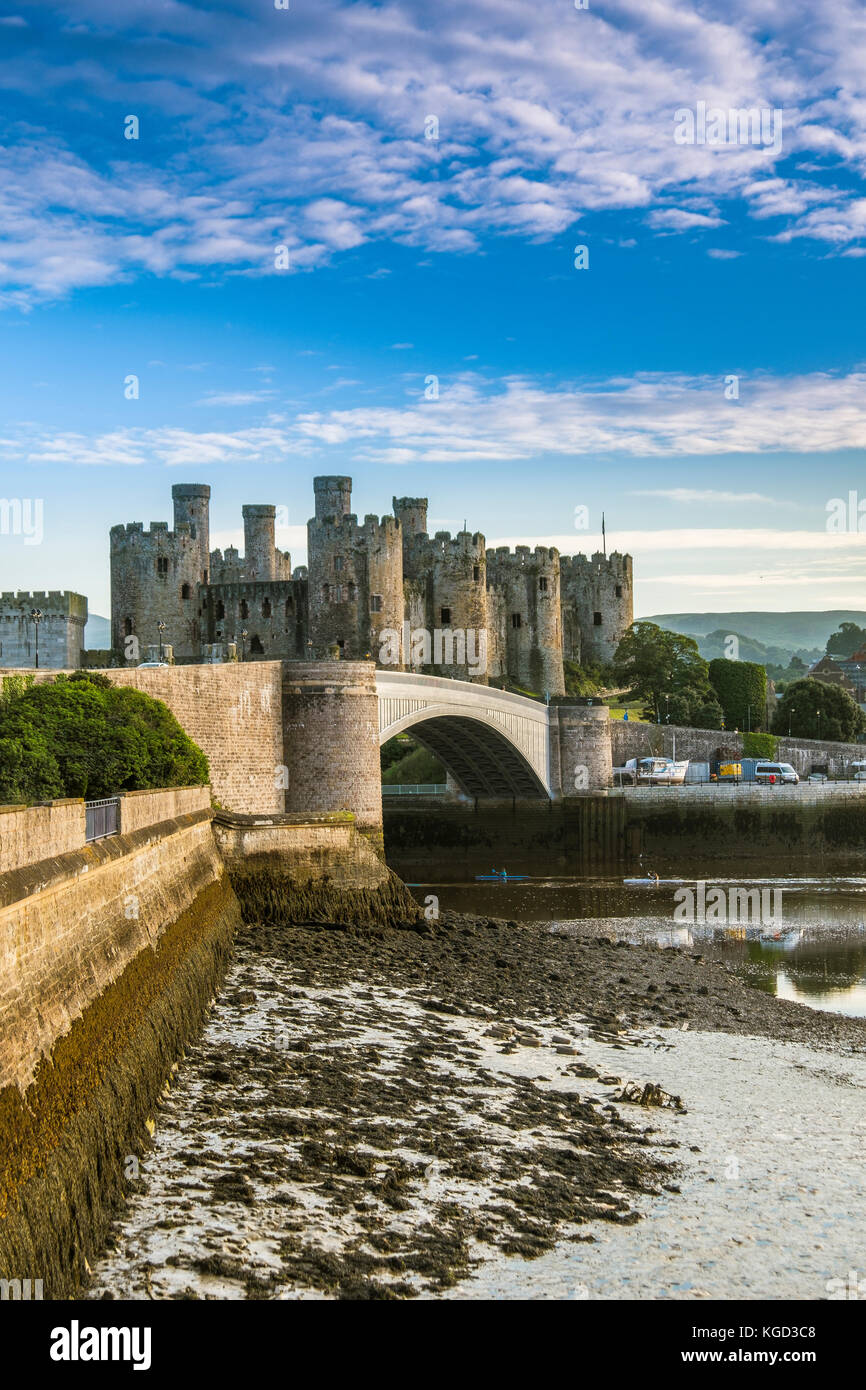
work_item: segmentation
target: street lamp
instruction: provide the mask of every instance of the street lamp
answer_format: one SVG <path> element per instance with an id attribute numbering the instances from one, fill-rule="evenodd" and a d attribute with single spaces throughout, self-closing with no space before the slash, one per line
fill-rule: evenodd
<path id="1" fill-rule="evenodd" d="M 163 635 L 166 629 L 166 625 L 164 621 L 160 621 L 157 625 L 159 636 L 159 657 L 160 663 L 162 663 L 164 654 L 163 643 Z"/>
<path id="2" fill-rule="evenodd" d="M 39 624 L 45 616 L 39 608 L 33 608 L 30 613 L 30 620 L 34 623 L 35 633 L 35 668 L 38 669 L 39 665 L 38 636 Z"/>
<path id="3" fill-rule="evenodd" d="M 245 643 L 249 632 L 245 629 L 241 631 L 242 647 L 242 655 L 241 660 L 244 661 L 245 659 Z"/>

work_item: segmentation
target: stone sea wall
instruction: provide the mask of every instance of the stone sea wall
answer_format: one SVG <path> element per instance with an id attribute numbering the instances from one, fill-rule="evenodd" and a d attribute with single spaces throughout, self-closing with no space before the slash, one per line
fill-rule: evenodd
<path id="1" fill-rule="evenodd" d="M 75 1291 L 86 1274 L 86 1263 L 102 1242 L 129 1175 L 127 1163 L 147 1145 L 147 1122 L 176 1061 L 198 1029 L 222 978 L 241 913 L 211 831 L 207 787 L 125 796 L 120 834 L 80 847 L 66 848 L 83 829 L 83 802 L 5 810 L 0 818 L 13 832 L 3 862 L 16 864 L 0 876 L 0 1279 L 42 1279 L 46 1298 L 64 1297 Z"/>
<path id="2" fill-rule="evenodd" d="M 307 922 L 323 922 L 338 926 L 362 925 L 411 926 L 423 920 L 417 904 L 403 884 L 389 868 L 369 837 L 361 832 L 353 814 L 346 812 L 312 815 L 239 816 L 221 812 L 214 817 L 213 832 L 226 863 L 246 921 L 253 924 L 264 921 L 277 925 Z"/>

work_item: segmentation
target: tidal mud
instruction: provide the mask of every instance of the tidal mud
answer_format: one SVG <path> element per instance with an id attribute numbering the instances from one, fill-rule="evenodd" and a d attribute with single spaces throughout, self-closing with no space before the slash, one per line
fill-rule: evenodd
<path id="1" fill-rule="evenodd" d="M 742 984 L 721 965 L 684 952 L 580 938 L 536 926 L 444 914 L 440 921 L 408 929 L 250 924 L 236 938 L 235 962 L 198 1043 L 190 1049 L 156 1115 L 155 1137 L 104 1256 L 94 1268 L 90 1298 L 399 1298 L 448 1296 L 510 1260 L 530 1270 L 556 1250 L 592 1248 L 613 1228 L 633 1226 L 658 1201 L 677 1203 L 681 1171 L 691 1160 L 682 1140 L 691 1104 L 687 1083 L 674 1090 L 654 1073 L 654 1049 L 687 1029 L 785 1039 L 835 1050 L 862 1050 L 866 1025 L 779 1002 Z"/>

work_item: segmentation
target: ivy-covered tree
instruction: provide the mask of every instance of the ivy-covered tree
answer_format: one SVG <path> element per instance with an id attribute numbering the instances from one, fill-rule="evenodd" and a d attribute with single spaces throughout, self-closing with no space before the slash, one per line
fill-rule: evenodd
<path id="1" fill-rule="evenodd" d="M 777 706 L 772 725 L 772 732 L 776 734 L 838 742 L 853 742 L 866 728 L 866 718 L 848 692 L 838 686 L 831 685 L 809 677 L 789 684 Z"/>
<path id="2" fill-rule="evenodd" d="M 766 669 L 757 663 L 718 658 L 709 662 L 709 679 L 724 712 L 726 729 L 758 729 L 764 726 L 767 689 Z"/>
<path id="3" fill-rule="evenodd" d="M 126 790 L 205 784 L 210 776 L 206 758 L 163 703 L 136 689 L 114 686 L 106 676 L 80 671 L 71 676 L 60 675 L 52 681 L 21 687 L 7 685 L 0 700 L 0 802 L 35 801 L 64 796 L 96 799 Z"/>

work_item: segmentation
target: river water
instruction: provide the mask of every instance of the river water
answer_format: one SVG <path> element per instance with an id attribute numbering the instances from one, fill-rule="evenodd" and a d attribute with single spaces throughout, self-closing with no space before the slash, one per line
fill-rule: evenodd
<path id="1" fill-rule="evenodd" d="M 628 885 L 622 875 L 566 876 L 523 861 L 518 869 L 529 876 L 521 882 L 477 882 L 474 875 L 503 867 L 475 862 L 470 872 L 450 870 L 440 863 L 432 873 L 416 864 L 395 865 L 421 903 L 435 897 L 440 909 L 531 922 L 550 922 L 554 930 L 600 935 L 635 942 L 654 941 L 664 946 L 695 947 L 730 964 L 749 983 L 773 995 L 852 1017 L 866 1017 L 866 877 L 856 874 L 854 864 L 838 875 L 773 876 L 772 866 L 752 865 L 744 876 L 743 865 L 717 864 L 711 872 L 694 866 L 660 867 L 660 884 Z M 749 900 L 736 896 L 739 889 L 752 892 Z"/>

